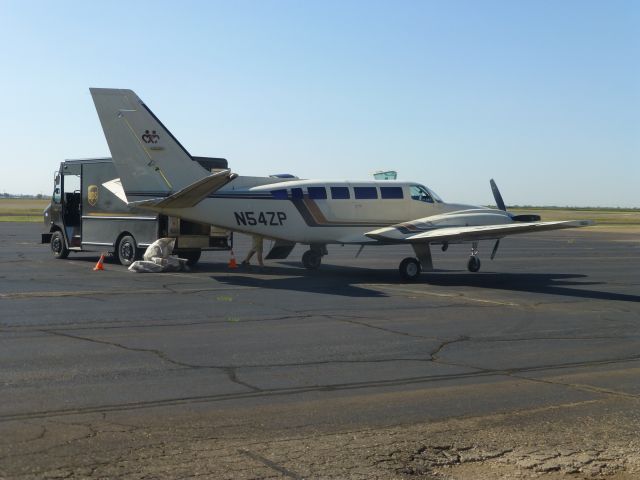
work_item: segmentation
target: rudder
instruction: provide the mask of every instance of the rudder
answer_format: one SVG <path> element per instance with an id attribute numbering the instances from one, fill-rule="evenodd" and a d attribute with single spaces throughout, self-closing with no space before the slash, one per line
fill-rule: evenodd
<path id="1" fill-rule="evenodd" d="M 122 89 L 113 89 L 91 88 L 90 90 L 112 157 L 128 199 L 132 201 L 144 198 L 165 196 L 182 189 L 207 176 L 208 172 L 192 159 L 187 151 L 133 91 Z"/>

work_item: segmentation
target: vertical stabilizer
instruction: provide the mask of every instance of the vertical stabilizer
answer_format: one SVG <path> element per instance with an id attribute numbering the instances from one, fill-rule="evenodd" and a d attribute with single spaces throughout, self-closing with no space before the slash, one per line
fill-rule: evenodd
<path id="1" fill-rule="evenodd" d="M 208 172 L 195 162 L 184 148 L 139 98 L 133 91 L 121 89 L 108 89 L 90 88 L 91 93 L 112 157 L 128 199 L 132 201 L 146 197 L 166 196 L 182 189 L 207 176 Z"/>

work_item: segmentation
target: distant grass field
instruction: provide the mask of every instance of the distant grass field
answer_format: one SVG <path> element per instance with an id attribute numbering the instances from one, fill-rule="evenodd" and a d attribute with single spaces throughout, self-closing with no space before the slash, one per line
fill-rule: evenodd
<path id="1" fill-rule="evenodd" d="M 570 220 L 592 220 L 596 222 L 596 226 L 594 228 L 607 226 L 612 227 L 636 227 L 640 228 L 640 209 L 598 209 L 540 208 L 533 207 L 531 208 L 509 208 L 509 211 L 517 214 L 526 213 L 536 214 L 540 215 L 543 221 Z"/>
<path id="2" fill-rule="evenodd" d="M 12 199 L 0 198 L 0 221 L 7 222 L 43 222 L 43 211 L 50 202 L 49 199 L 38 200 L 36 199 Z"/>

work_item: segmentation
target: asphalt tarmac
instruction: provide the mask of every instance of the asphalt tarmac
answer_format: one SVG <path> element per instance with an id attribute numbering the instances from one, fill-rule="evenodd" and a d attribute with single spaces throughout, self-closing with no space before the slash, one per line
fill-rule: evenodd
<path id="1" fill-rule="evenodd" d="M 96 254 L 73 254 L 66 260 L 56 260 L 39 240 L 41 225 L 0 222 L 0 478 L 617 478 L 640 478 L 640 234 L 582 229 L 513 237 L 503 240 L 495 261 L 488 260 L 492 244 L 481 242 L 482 271 L 474 274 L 465 271 L 469 247 L 452 245 L 446 253 L 434 249 L 435 272 L 423 274 L 418 283 L 402 283 L 396 269 L 401 259 L 412 254 L 410 247 L 368 247 L 356 258 L 357 247 L 331 245 L 319 271 L 306 271 L 298 262 L 304 250 L 298 247 L 287 261 L 269 262 L 267 268 L 228 269 L 228 252 L 207 253 L 190 273 L 136 274 L 109 260 L 103 272 L 93 272 Z M 239 261 L 249 248 L 248 237 L 237 235 L 235 249 Z"/>

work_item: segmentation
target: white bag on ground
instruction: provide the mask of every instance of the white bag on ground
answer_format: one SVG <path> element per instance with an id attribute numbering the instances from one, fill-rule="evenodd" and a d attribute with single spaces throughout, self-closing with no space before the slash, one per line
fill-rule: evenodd
<path id="1" fill-rule="evenodd" d="M 175 238 L 160 238 L 151 244 L 146 250 L 142 258 L 147 261 L 153 261 L 154 257 L 164 258 L 168 258 L 172 254 L 175 243 Z"/>
<path id="2" fill-rule="evenodd" d="M 146 250 L 143 256 L 143 260 L 134 262 L 129 268 L 129 270 L 141 273 L 157 273 L 169 271 L 178 271 L 187 269 L 186 260 L 175 257 L 170 257 L 175 244 L 175 238 L 160 238 L 151 244 Z"/>

